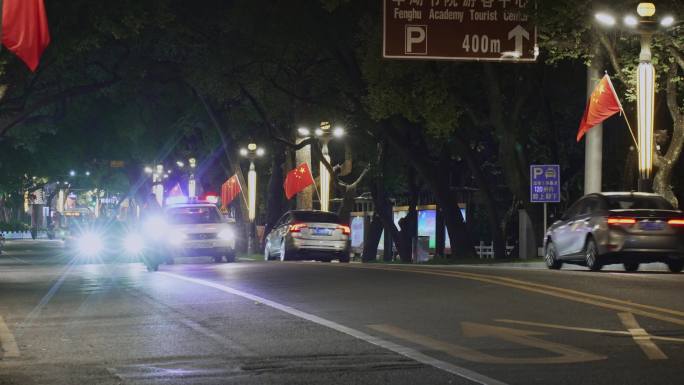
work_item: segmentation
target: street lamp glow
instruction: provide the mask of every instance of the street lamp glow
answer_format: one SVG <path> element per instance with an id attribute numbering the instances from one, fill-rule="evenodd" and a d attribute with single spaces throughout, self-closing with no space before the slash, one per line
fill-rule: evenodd
<path id="1" fill-rule="evenodd" d="M 637 76 L 637 89 L 638 125 L 639 159 L 639 170 L 641 179 L 649 179 L 651 175 L 653 159 L 653 135 L 655 88 L 655 75 L 653 65 L 649 62 L 643 62 L 639 64 Z"/>
<path id="2" fill-rule="evenodd" d="M 607 26 L 613 26 L 617 23 L 615 17 L 607 13 L 601 12 L 596 14 L 595 15 L 595 19 L 600 23 Z"/>
<path id="3" fill-rule="evenodd" d="M 303 137 L 307 137 L 311 135 L 311 131 L 307 128 L 305 127 L 301 127 L 297 129 L 298 134 Z"/>
<path id="4" fill-rule="evenodd" d="M 254 164 L 252 162 L 248 174 L 248 217 L 250 222 L 253 222 L 255 220 L 256 204 L 256 180 L 257 176 L 254 168 Z"/>
<path id="5" fill-rule="evenodd" d="M 655 14 L 656 10 L 656 6 L 652 3 L 648 3 L 644 2 L 646 3 L 639 3 L 637 10 L 638 15 L 642 17 L 651 17 Z"/>
<path id="6" fill-rule="evenodd" d="M 315 135 L 320 137 L 321 136 L 325 133 L 324 132 L 321 128 L 317 128 L 315 131 Z"/>
<path id="7" fill-rule="evenodd" d="M 256 155 L 260 157 L 264 155 L 265 154 L 265 150 L 263 148 L 260 148 L 256 149 Z"/>
<path id="8" fill-rule="evenodd" d="M 663 18 L 660 23 L 662 27 L 671 27 L 674 23 L 675 22 L 674 17 L 670 16 L 667 16 Z"/>
<path id="9" fill-rule="evenodd" d="M 624 17 L 624 24 L 630 27 L 636 27 L 638 24 L 638 20 L 635 16 L 631 15 L 628 15 Z"/>
<path id="10" fill-rule="evenodd" d="M 195 167 L 196 169 L 197 162 L 195 158 L 191 158 L 187 161 L 189 161 L 190 168 L 194 169 Z"/>
<path id="11" fill-rule="evenodd" d="M 240 148 L 240 155 L 244 157 L 246 157 L 248 154 L 248 150 L 246 148 L 242 148 L 241 150 Z"/>
<path id="12" fill-rule="evenodd" d="M 184 163 L 183 161 L 177 161 L 176 164 L 179 168 L 183 168 L 185 164 Z"/>
<path id="13" fill-rule="evenodd" d="M 144 172 L 148 174 L 152 174 L 153 173 L 153 169 L 151 167 L 147 166 L 144 168 Z"/>
<path id="14" fill-rule="evenodd" d="M 337 138 L 340 138 L 344 136 L 345 134 L 345 130 L 341 127 L 336 127 L 333 131 L 333 136 Z"/>
<path id="15" fill-rule="evenodd" d="M 69 176 L 74 177 L 76 174 L 77 173 L 73 170 L 72 170 L 69 172 Z"/>
<path id="16" fill-rule="evenodd" d="M 86 171 L 85 174 L 86 176 L 90 176 L 91 175 L 90 171 Z"/>
<path id="17" fill-rule="evenodd" d="M 250 151 L 256 151 L 257 149 L 257 145 L 254 143 L 250 143 L 249 145 L 248 143 L 247 149 Z"/>

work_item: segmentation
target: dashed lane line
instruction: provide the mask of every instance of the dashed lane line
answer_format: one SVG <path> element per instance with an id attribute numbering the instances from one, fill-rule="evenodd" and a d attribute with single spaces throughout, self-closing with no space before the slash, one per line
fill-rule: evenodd
<path id="1" fill-rule="evenodd" d="M 20 353 L 14 336 L 9 329 L 4 320 L 2 316 L 0 316 L 0 347 L 2 351 L 0 353 L 0 358 L 16 358 L 20 356 Z"/>
<path id="2" fill-rule="evenodd" d="M 192 278 L 168 272 L 160 272 L 159 274 L 185 281 L 212 288 L 257 302 L 297 317 L 337 331 L 372 344 L 394 352 L 419 362 L 455 375 L 481 385 L 506 385 L 505 383 L 476 372 L 426 355 L 412 348 L 391 342 L 312 314 L 301 311 L 286 305 L 223 285 L 213 282 L 201 279 Z"/>

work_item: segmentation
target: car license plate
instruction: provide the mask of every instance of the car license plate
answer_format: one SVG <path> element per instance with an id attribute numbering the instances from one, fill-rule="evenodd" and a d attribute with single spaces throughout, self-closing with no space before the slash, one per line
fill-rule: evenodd
<path id="1" fill-rule="evenodd" d="M 323 228 L 316 228 L 312 230 L 314 235 L 324 236 L 328 236 L 332 235 L 332 231 L 331 229 Z"/>
<path id="2" fill-rule="evenodd" d="M 209 242 L 200 242 L 193 245 L 196 248 L 209 248 L 213 247 L 213 243 Z"/>
<path id="3" fill-rule="evenodd" d="M 654 222 L 656 221 L 641 221 L 639 224 L 640 229 L 644 230 L 651 231 L 663 230 L 665 226 L 665 223 L 660 221 Z"/>

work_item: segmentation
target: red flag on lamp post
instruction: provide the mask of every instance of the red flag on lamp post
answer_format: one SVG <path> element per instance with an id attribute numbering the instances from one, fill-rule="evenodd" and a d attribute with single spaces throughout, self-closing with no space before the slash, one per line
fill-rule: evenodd
<path id="1" fill-rule="evenodd" d="M 1 39 L 2 43 L 6 48 L 14 53 L 34 72 L 38 66 L 41 55 L 50 42 L 50 37 L 47 18 L 43 0 L 4 0 L 2 6 L 2 20 Z"/>
<path id="2" fill-rule="evenodd" d="M 295 195 L 314 183 L 313 177 L 307 163 L 302 163 L 288 173 L 285 179 L 284 186 L 286 196 L 288 200 L 295 196 Z"/>
<path id="3" fill-rule="evenodd" d="M 233 174 L 221 187 L 221 205 L 222 209 L 226 209 L 229 204 L 241 193 L 241 186 L 238 179 L 237 174 Z"/>
<path id="4" fill-rule="evenodd" d="M 597 85 L 592 93 L 582 118 L 577 136 L 577 142 L 593 127 L 601 123 L 608 118 L 621 111 L 622 107 L 609 76 L 606 74 Z"/>

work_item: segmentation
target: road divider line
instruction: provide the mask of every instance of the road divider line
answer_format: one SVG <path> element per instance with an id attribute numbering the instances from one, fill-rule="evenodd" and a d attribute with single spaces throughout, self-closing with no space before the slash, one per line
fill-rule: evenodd
<path id="1" fill-rule="evenodd" d="M 378 346 L 414 360 L 471 381 L 478 384 L 487 385 L 507 385 L 502 382 L 473 371 L 426 355 L 414 349 L 385 340 L 312 314 L 304 312 L 283 304 L 217 283 L 201 279 L 187 277 L 177 274 L 166 272 L 160 272 L 159 274 L 211 288 L 230 294 L 236 295 L 252 301 L 258 302 L 262 304 L 300 318 L 337 331 L 374 345 Z"/>
<path id="2" fill-rule="evenodd" d="M 641 328 L 633 314 L 629 313 L 619 313 L 618 315 L 623 325 L 627 328 L 633 339 L 636 343 L 650 360 L 661 360 L 668 359 L 667 355 L 652 341 L 648 332 Z"/>
<path id="3" fill-rule="evenodd" d="M 4 320 L 2 316 L 0 316 L 0 347 L 2 351 L 0 355 L 0 358 L 16 358 L 20 356 L 20 353 L 14 336 L 9 329 Z"/>
<path id="4" fill-rule="evenodd" d="M 420 269 L 376 267 L 354 267 L 352 268 L 405 272 L 465 279 L 505 286 L 555 297 L 617 311 L 631 313 L 679 325 L 684 326 L 684 312 L 647 305 L 640 304 L 578 291 L 507 278 L 494 275 L 489 275 L 450 271 L 436 271 L 432 269 Z M 675 315 L 683 318 L 677 318 L 670 315 Z"/>

